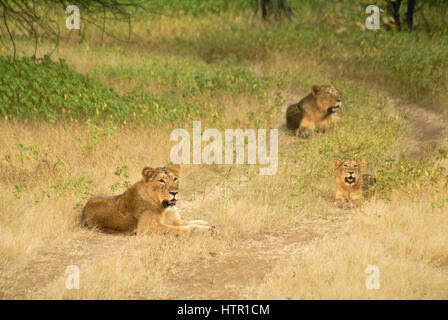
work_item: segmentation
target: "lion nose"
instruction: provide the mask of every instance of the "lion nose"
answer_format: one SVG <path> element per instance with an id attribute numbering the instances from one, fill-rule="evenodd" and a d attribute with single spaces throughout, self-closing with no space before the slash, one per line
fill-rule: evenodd
<path id="1" fill-rule="evenodd" d="M 179 193 L 177 192 L 169 192 L 172 196 L 173 194 L 173 198 L 174 197 Z"/>
<path id="2" fill-rule="evenodd" d="M 354 171 L 349 171 L 349 174 L 352 175 L 354 174 Z"/>

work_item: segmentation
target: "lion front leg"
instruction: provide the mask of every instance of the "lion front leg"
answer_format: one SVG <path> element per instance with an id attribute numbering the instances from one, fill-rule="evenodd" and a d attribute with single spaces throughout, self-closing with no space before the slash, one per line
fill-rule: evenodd
<path id="1" fill-rule="evenodd" d="M 350 201 L 352 205 L 352 208 L 360 207 L 363 201 L 361 188 L 359 191 L 351 195 L 351 197 Z"/>
<path id="2" fill-rule="evenodd" d="M 317 131 L 321 133 L 323 133 L 327 132 L 330 128 L 330 119 L 325 119 L 319 123 L 317 127 Z"/>
<path id="3" fill-rule="evenodd" d="M 180 225 L 168 225 L 162 222 L 159 215 L 158 216 L 153 213 L 149 212 L 147 213 L 143 213 L 139 218 L 136 230 L 136 234 L 139 235 L 151 232 L 152 231 L 164 231 L 175 232 L 188 231 L 192 229 L 190 226 Z"/>
<path id="4" fill-rule="evenodd" d="M 181 233 L 190 232 L 195 230 L 208 231 L 206 230 L 214 231 L 214 227 L 210 226 L 200 225 L 188 225 L 182 220 L 178 221 L 177 225 L 173 225 L 167 224 L 162 221 L 161 217 L 152 213 L 143 213 L 140 218 L 137 225 L 136 234 L 139 235 L 147 233 L 151 231 L 171 232 L 178 233 L 183 232 Z"/>
<path id="5" fill-rule="evenodd" d="M 195 227 L 204 228 L 213 232 L 211 233 L 218 233 L 218 232 L 215 226 L 204 220 L 188 220 L 190 221 L 185 221 L 187 225 Z"/>
<path id="6" fill-rule="evenodd" d="M 342 200 L 344 201 L 335 201 L 336 206 L 341 209 L 347 210 L 348 209 L 353 209 L 355 206 L 353 202 L 346 199 Z"/>
<path id="7" fill-rule="evenodd" d="M 350 203 L 349 199 L 346 198 L 342 193 L 338 192 L 336 194 L 335 201 L 335 205 L 339 208 L 343 209 L 347 209 L 350 208 Z"/>
<path id="8" fill-rule="evenodd" d="M 188 225 L 201 225 L 210 226 L 210 225 L 207 221 L 203 220 L 189 220 L 184 222 Z"/>
<path id="9" fill-rule="evenodd" d="M 345 199 L 337 199 L 334 203 L 338 208 L 343 209 L 347 208 L 348 204 L 348 201 Z"/>
<path id="10" fill-rule="evenodd" d="M 299 138 L 305 139 L 309 138 L 311 134 L 311 131 L 308 130 L 303 128 L 299 128 L 296 132 L 296 136 L 301 137 Z"/>
<path id="11" fill-rule="evenodd" d="M 212 227 L 207 221 L 203 220 L 183 220 L 177 210 L 178 209 L 169 209 L 171 210 L 166 210 L 163 215 L 164 216 L 163 221 L 166 224 L 178 226 L 201 226 Z"/>
<path id="12" fill-rule="evenodd" d="M 352 200 L 351 203 L 351 208 L 358 208 L 360 207 L 362 203 L 362 199 L 358 199 L 356 200 Z"/>
<path id="13" fill-rule="evenodd" d="M 304 118 L 300 124 L 300 126 L 296 133 L 296 135 L 300 137 L 301 138 L 308 138 L 311 134 L 315 128 L 315 126 L 314 122 L 306 118 Z"/>

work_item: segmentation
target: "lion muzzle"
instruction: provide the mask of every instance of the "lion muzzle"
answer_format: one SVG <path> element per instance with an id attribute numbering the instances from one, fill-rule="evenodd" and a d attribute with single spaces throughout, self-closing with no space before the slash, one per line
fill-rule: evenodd
<path id="1" fill-rule="evenodd" d="M 351 175 L 347 177 L 346 176 L 344 180 L 346 184 L 351 185 L 355 184 L 356 180 L 356 177 L 355 177 Z"/>

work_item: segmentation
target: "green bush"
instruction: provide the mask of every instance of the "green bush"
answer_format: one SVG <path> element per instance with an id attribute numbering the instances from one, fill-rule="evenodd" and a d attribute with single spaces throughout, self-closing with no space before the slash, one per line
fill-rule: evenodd
<path id="1" fill-rule="evenodd" d="M 14 63 L 7 57 L 0 57 L 0 72 L 3 76 L 0 80 L 0 115 L 4 117 L 21 119 L 27 121 L 46 120 L 50 122 L 55 122 L 59 120 L 69 121 L 88 120 L 96 121 L 107 120 L 120 123 L 132 122 L 147 124 L 156 124 L 188 118 L 195 115 L 206 116 L 207 110 L 204 106 L 178 101 L 168 96 L 157 97 L 142 88 L 138 88 L 126 95 L 121 95 L 115 90 L 104 86 L 101 82 L 71 70 L 64 60 L 55 62 L 47 56 L 40 60 L 32 58 L 22 57 Z"/>
<path id="2" fill-rule="evenodd" d="M 46 55 L 41 61 L 25 57 L 21 58 L 14 63 L 7 57 L 0 58 L 0 72 L 3 76 L 0 80 L 1 114 L 5 116 L 28 120 L 46 120 L 53 122 L 59 119 L 65 119 L 72 120 L 76 119 L 106 117 L 113 115 L 123 118 L 127 113 L 135 111 L 130 101 L 119 96 L 117 92 L 106 88 L 98 82 L 71 70 L 62 59 L 55 63 Z"/>

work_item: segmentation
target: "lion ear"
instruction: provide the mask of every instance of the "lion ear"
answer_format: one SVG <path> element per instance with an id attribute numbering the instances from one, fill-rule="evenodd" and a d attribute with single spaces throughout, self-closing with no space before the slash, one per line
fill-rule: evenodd
<path id="1" fill-rule="evenodd" d="M 321 86 L 317 85 L 313 85 L 311 88 L 311 92 L 315 97 L 321 90 Z"/>
<path id="2" fill-rule="evenodd" d="M 344 162 L 343 160 L 338 158 L 339 159 L 334 159 L 333 162 L 334 160 L 334 165 L 336 169 Z"/>
<path id="3" fill-rule="evenodd" d="M 180 167 L 181 168 L 179 164 L 175 164 L 173 165 L 172 165 L 168 168 L 177 176 L 179 176 L 180 171 Z"/>
<path id="4" fill-rule="evenodd" d="M 156 170 L 150 167 L 144 167 L 142 171 L 142 175 L 145 181 L 148 181 L 154 173 L 155 171 Z"/>

